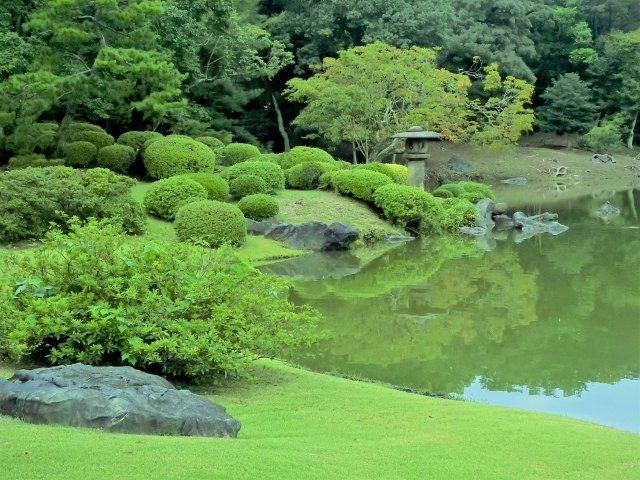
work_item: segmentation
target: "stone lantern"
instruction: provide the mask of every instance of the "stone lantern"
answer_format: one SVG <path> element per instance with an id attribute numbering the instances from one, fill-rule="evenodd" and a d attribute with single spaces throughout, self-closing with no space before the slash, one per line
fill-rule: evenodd
<path id="1" fill-rule="evenodd" d="M 396 153 L 401 153 L 407 162 L 409 181 L 410 185 L 425 189 L 426 165 L 426 160 L 430 158 L 428 151 L 428 146 L 429 142 L 440 138 L 443 136 L 436 132 L 424 130 L 421 126 L 415 126 L 408 129 L 408 131 L 393 135 L 391 138 L 404 140 L 404 148 Z"/>

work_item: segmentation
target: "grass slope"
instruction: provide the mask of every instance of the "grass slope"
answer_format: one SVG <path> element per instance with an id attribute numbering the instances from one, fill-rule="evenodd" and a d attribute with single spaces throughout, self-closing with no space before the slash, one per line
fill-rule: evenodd
<path id="1" fill-rule="evenodd" d="M 429 398 L 396 391 L 376 384 L 360 383 L 292 368 L 277 362 L 263 361 L 258 365 L 260 382 L 240 382 L 223 389 L 211 398 L 227 406 L 229 412 L 244 423 L 238 440 L 117 435 L 91 430 L 31 425 L 0 417 L 0 469 L 3 478 L 38 479 L 178 479 L 418 479 L 626 479 L 637 478 L 640 471 L 640 436 L 563 417 L 466 402 Z"/>

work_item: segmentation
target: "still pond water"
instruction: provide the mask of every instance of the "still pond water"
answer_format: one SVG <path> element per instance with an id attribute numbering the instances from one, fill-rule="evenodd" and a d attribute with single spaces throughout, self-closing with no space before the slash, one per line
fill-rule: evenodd
<path id="1" fill-rule="evenodd" d="M 348 254 L 333 256 L 313 255 L 271 267 L 274 273 L 295 276 L 295 301 L 312 305 L 323 313 L 327 338 L 315 347 L 311 355 L 301 351 L 294 360 L 319 372 L 334 372 L 368 378 L 429 393 L 446 394 L 463 399 L 561 414 L 640 433 L 640 205 L 640 192 L 620 192 L 609 200 L 623 211 L 621 216 L 605 224 L 591 213 L 605 201 L 601 198 L 586 198 L 550 207 L 571 230 L 556 237 L 545 234 L 516 244 L 513 239 L 496 241 L 491 250 L 480 249 L 472 238 L 440 237 L 403 245 L 366 264 Z M 534 207 L 525 213 L 536 213 Z"/>

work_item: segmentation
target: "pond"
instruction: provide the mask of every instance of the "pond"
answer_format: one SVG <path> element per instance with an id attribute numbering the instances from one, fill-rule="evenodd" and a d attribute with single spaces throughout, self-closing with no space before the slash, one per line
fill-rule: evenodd
<path id="1" fill-rule="evenodd" d="M 435 237 L 402 245 L 367 263 L 348 254 L 305 257 L 270 267 L 274 273 L 295 276 L 295 301 L 312 305 L 323 313 L 327 337 L 310 352 L 301 352 L 292 360 L 321 372 L 331 372 L 381 381 L 425 393 L 447 395 L 463 399 L 554 413 L 583 419 L 640 433 L 640 200 L 640 191 L 612 195 L 609 200 L 623 211 L 621 215 L 607 224 L 592 215 L 605 199 L 590 197 L 553 205 L 561 223 L 567 224 L 571 230 L 558 236 L 540 235 L 518 244 L 510 240 L 498 240 L 491 250 L 478 248 L 476 240 L 457 236 Z M 540 208 L 530 208 L 526 213 L 538 213 Z"/>

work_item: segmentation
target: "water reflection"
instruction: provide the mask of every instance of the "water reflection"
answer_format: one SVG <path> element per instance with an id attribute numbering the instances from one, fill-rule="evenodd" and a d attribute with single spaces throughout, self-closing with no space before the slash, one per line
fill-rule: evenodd
<path id="1" fill-rule="evenodd" d="M 317 347 L 311 359 L 302 352 L 296 360 L 320 371 L 334 371 L 366 377 L 434 393 L 447 393 L 497 403 L 496 392 L 502 392 L 506 404 L 530 408 L 530 397 L 544 397 L 545 411 L 557 411 L 560 398 L 572 398 L 560 412 L 633 430 L 640 430 L 640 406 L 631 415 L 628 409 L 607 410 L 602 399 L 594 401 L 595 384 L 608 384 L 609 403 L 640 404 L 640 229 L 636 229 L 640 194 L 624 192 L 610 199 L 621 211 L 621 215 L 605 225 L 592 215 L 602 203 L 602 198 L 588 198 L 558 207 L 561 221 L 572 228 L 559 237 L 540 236 L 518 245 L 500 241 L 493 252 L 481 252 L 470 239 L 441 237 L 401 246 L 346 277 L 296 281 L 296 301 L 314 305 L 324 313 L 329 338 Z"/>

